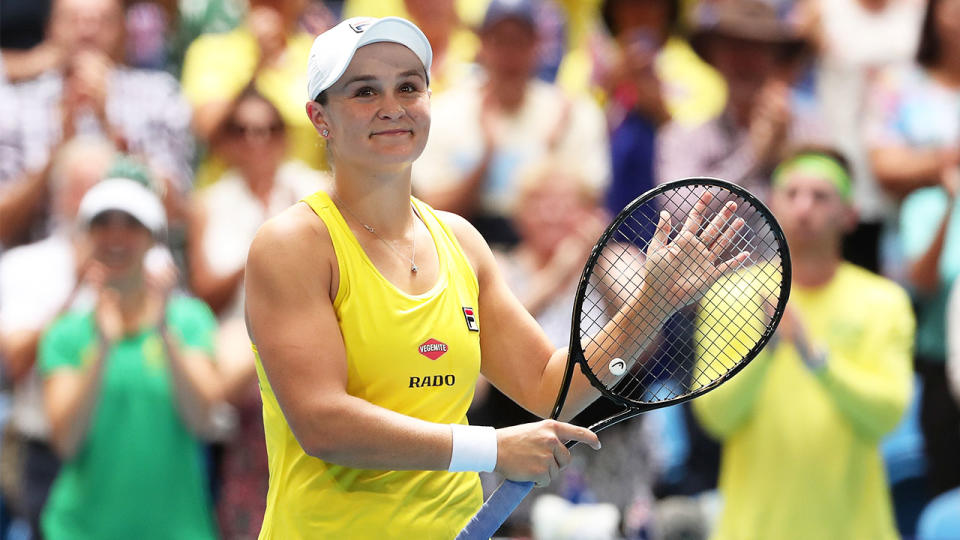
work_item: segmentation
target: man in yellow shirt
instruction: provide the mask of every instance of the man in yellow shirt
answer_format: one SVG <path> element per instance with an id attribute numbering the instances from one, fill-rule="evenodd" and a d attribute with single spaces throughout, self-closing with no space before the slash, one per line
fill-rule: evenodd
<path id="1" fill-rule="evenodd" d="M 915 325 L 907 293 L 896 284 L 841 260 L 842 235 L 855 225 L 856 216 L 850 204 L 851 182 L 846 160 L 832 151 L 805 149 L 786 159 L 773 174 L 771 207 L 783 227 L 790 246 L 793 272 L 791 298 L 779 329 L 767 349 L 729 383 L 693 402 L 693 410 L 708 432 L 722 440 L 723 448 L 719 484 L 725 505 L 713 537 L 717 539 L 885 539 L 898 537 L 879 445 L 881 438 L 895 427 L 906 408 L 912 392 L 911 349 Z"/>

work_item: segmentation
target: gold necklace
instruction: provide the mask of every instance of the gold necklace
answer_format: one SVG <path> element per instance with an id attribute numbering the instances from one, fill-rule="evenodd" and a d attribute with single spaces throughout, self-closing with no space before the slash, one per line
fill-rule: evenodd
<path id="1" fill-rule="evenodd" d="M 356 221 L 366 230 L 372 234 L 395 253 L 402 258 L 407 260 L 411 263 L 410 271 L 415 274 L 418 272 L 418 267 L 415 262 L 416 246 L 416 222 L 413 223 L 414 228 L 413 232 L 412 251 L 412 256 L 408 257 L 400 252 L 392 243 L 386 240 L 378 234 L 375 228 L 366 224 L 340 199 L 335 195 L 331 194 L 334 201 L 348 213 Z M 411 202 L 411 208 L 415 216 L 419 217 L 415 209 Z"/>

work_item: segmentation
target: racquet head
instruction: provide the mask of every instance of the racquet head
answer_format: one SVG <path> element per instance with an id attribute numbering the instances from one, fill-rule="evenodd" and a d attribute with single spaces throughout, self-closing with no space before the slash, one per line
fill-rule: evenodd
<path id="1" fill-rule="evenodd" d="M 724 180 L 703 177 L 670 182 L 640 196 L 618 214 L 596 244 L 583 270 L 573 311 L 569 365 L 554 411 L 554 418 L 560 414 L 575 364 L 603 396 L 626 408 L 626 412 L 593 425 L 595 431 L 639 413 L 691 399 L 706 392 L 730 378 L 754 358 L 773 334 L 788 299 L 790 287 L 790 261 L 785 236 L 770 211 L 752 193 Z"/>

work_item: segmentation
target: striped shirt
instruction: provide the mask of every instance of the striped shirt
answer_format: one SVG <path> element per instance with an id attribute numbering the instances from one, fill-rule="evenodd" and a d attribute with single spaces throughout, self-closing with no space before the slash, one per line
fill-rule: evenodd
<path id="1" fill-rule="evenodd" d="M 130 154 L 142 155 L 156 173 L 169 177 L 180 190 L 187 190 L 191 183 L 191 164 L 194 147 L 190 129 L 191 109 L 181 93 L 178 82 L 166 72 L 119 67 L 113 70 L 107 82 L 106 115 L 109 122 L 126 140 Z M 63 94 L 63 75 L 57 72 L 50 71 L 32 80 L 4 87 L 0 126 L 0 184 L 19 177 L 23 172 L 42 169 L 51 158 L 50 154 L 62 137 L 62 130 L 59 105 Z M 77 134 L 97 134 L 105 131 L 91 112 L 80 116 L 75 123 Z"/>
<path id="2" fill-rule="evenodd" d="M 769 177 L 773 169 L 773 165 L 759 163 L 750 142 L 748 129 L 737 126 L 727 111 L 720 115 L 698 126 L 690 127 L 674 123 L 665 127 L 657 137 L 657 154 L 656 175 L 658 184 L 686 177 L 707 176 L 722 178 L 742 186 L 762 200 L 766 200 L 769 190 Z M 788 128 L 786 145 L 825 143 L 826 131 L 820 115 L 812 106 L 798 104 L 798 99 L 794 97 L 793 120 Z"/>

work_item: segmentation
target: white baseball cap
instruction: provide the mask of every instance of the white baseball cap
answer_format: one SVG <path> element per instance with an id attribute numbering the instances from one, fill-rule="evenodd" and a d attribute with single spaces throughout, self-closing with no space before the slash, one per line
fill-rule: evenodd
<path id="1" fill-rule="evenodd" d="M 109 178 L 99 182 L 89 189 L 81 200 L 78 213 L 78 219 L 82 226 L 88 227 L 94 218 L 107 211 L 121 211 L 130 215 L 152 232 L 155 236 L 159 236 L 166 227 L 166 215 L 162 204 L 159 198 L 155 193 L 138 181 L 126 178 Z"/>
<path id="2" fill-rule="evenodd" d="M 307 90 L 309 99 L 316 99 L 319 94 L 334 84 L 341 77 L 351 61 L 357 49 L 365 45 L 381 42 L 397 43 L 405 46 L 413 52 L 422 62 L 428 77 L 432 61 L 432 49 L 428 40 L 421 30 L 413 23 L 405 19 L 397 17 L 374 18 L 370 17 L 356 17 L 345 20 L 316 37 L 312 45 L 307 66 Z"/>

